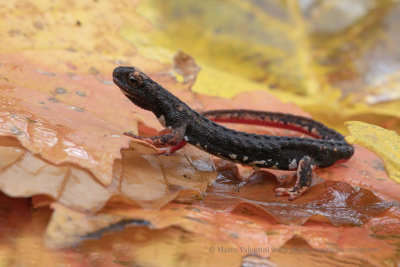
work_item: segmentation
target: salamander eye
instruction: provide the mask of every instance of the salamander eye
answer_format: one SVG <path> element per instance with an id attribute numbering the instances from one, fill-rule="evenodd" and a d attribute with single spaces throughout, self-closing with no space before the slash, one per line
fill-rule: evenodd
<path id="1" fill-rule="evenodd" d="M 142 79 L 139 72 L 135 71 L 135 72 L 130 73 L 128 77 L 129 84 L 134 87 L 138 87 L 141 86 L 142 82 Z"/>

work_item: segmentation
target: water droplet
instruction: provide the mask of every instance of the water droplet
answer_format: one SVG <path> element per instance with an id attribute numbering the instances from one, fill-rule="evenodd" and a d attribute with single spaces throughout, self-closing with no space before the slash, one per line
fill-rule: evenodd
<path id="1" fill-rule="evenodd" d="M 86 97 L 86 93 L 82 91 L 76 91 L 75 93 L 80 96 L 85 97 Z"/>
<path id="2" fill-rule="evenodd" d="M 59 103 L 59 100 L 57 98 L 51 97 L 49 98 L 48 99 L 48 100 L 55 103 Z"/>
<path id="3" fill-rule="evenodd" d="M 73 106 L 69 106 L 70 108 L 79 112 L 83 112 L 85 110 L 82 108 L 75 107 Z"/>
<path id="4" fill-rule="evenodd" d="M 55 94 L 63 94 L 67 93 L 67 90 L 66 89 L 61 87 L 57 87 L 54 91 Z"/>
<path id="5" fill-rule="evenodd" d="M 10 128 L 12 134 L 13 133 L 15 135 L 20 135 L 24 133 L 18 128 L 19 127 L 13 126 Z"/>

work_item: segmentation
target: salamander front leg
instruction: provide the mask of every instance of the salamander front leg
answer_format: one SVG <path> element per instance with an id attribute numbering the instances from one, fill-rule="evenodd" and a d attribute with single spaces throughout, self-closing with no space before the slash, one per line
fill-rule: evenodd
<path id="1" fill-rule="evenodd" d="M 182 141 L 185 133 L 186 127 L 186 123 L 185 125 L 174 128 L 171 129 L 169 133 L 163 134 L 158 136 L 148 137 L 139 136 L 126 132 L 123 134 L 132 138 L 142 140 L 147 142 L 158 148 L 162 148 L 174 146 L 181 144 Z"/>
<path id="2" fill-rule="evenodd" d="M 275 189 L 275 192 L 276 196 L 289 196 L 289 200 L 293 200 L 297 198 L 303 194 L 304 192 L 310 188 L 312 180 L 313 170 L 315 168 L 313 160 L 309 157 L 308 156 L 304 156 L 300 161 L 298 165 L 297 172 L 297 179 L 295 184 L 294 187 L 290 188 L 279 188 Z"/>

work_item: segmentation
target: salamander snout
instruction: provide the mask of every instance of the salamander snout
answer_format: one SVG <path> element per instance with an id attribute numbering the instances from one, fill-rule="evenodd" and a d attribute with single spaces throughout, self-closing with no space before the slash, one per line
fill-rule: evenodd
<path id="1" fill-rule="evenodd" d="M 142 74 L 140 70 L 134 67 L 130 67 L 120 66 L 116 68 L 115 68 L 113 72 L 113 79 L 114 83 L 118 85 L 123 90 L 128 92 L 133 90 L 138 89 L 142 86 L 143 82 L 143 78 Z"/>

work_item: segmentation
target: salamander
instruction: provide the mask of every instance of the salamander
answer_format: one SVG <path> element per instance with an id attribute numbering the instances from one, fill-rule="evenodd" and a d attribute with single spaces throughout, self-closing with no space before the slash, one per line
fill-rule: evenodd
<path id="1" fill-rule="evenodd" d="M 293 187 L 275 189 L 276 196 L 287 195 L 291 201 L 303 194 L 311 185 L 314 168 L 326 168 L 338 162 L 348 160 L 354 153 L 353 147 L 347 143 L 341 134 L 317 121 L 305 117 L 282 113 L 247 110 L 222 110 L 208 111 L 201 114 L 195 111 L 136 67 L 119 66 L 113 72 L 113 81 L 127 98 L 140 108 L 153 112 L 160 122 L 167 130 L 159 136 L 147 137 L 139 136 L 128 133 L 124 134 L 136 139 L 143 140 L 159 148 L 173 147 L 180 148 L 187 142 L 215 156 L 245 165 L 283 170 L 296 171 L 296 181 Z M 260 135 L 233 130 L 215 122 L 235 122 L 265 125 L 294 130 L 310 135 L 310 137 L 299 137 Z"/>

